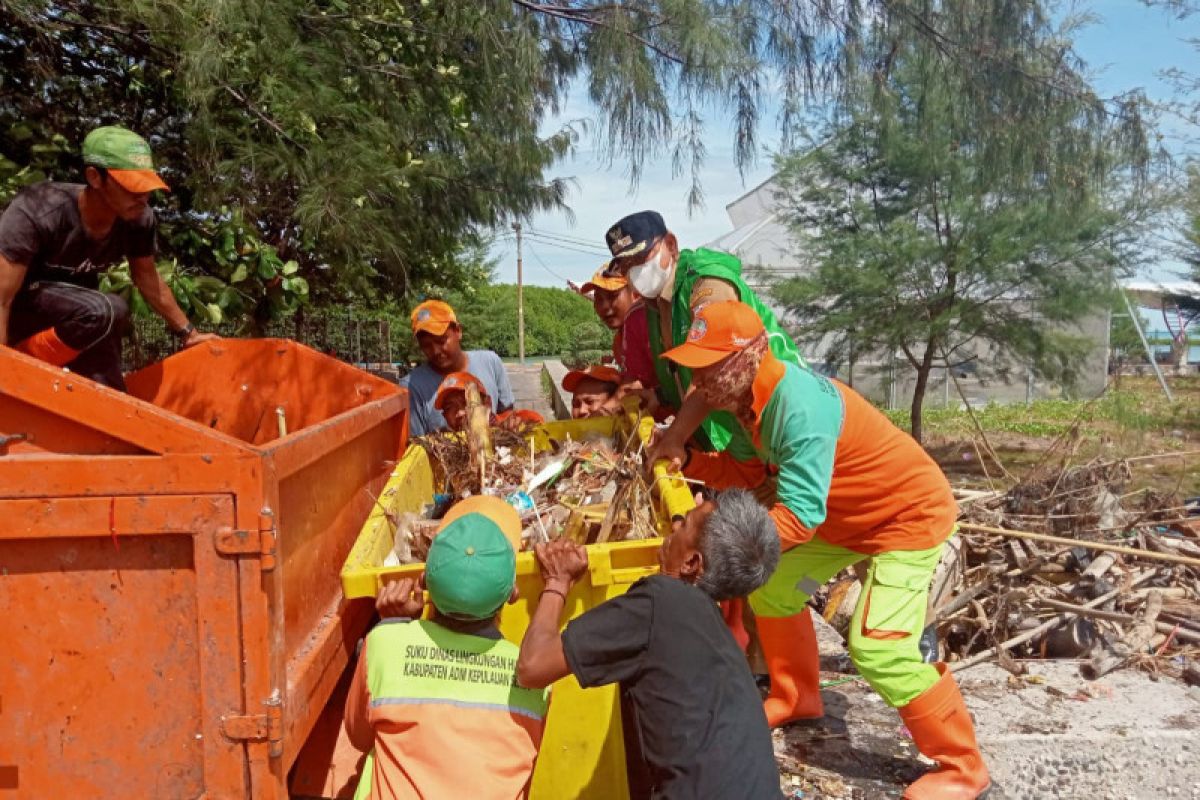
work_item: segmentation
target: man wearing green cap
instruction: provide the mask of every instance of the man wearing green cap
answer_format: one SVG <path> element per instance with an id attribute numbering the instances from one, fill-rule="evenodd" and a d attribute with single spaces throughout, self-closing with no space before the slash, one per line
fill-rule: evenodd
<path id="1" fill-rule="evenodd" d="M 123 260 L 128 260 L 133 283 L 186 348 L 214 337 L 194 329 L 155 267 L 155 216 L 148 204 L 151 191 L 168 188 L 155 171 L 147 142 L 125 128 L 109 126 L 95 129 L 86 137 L 82 148 L 85 184 L 44 181 L 24 188 L 0 216 L 0 343 L 117 389 L 125 389 L 120 360 L 122 335 L 129 318 L 128 304 L 120 297 L 97 291 L 100 273 Z"/>
<path id="2" fill-rule="evenodd" d="M 371 751 L 355 799 L 409 797 L 513 800 L 526 795 L 543 731 L 549 691 L 521 688 L 516 681 L 518 647 L 500 637 L 495 617 L 505 603 L 515 600 L 515 546 L 520 546 L 521 526 L 516 510 L 499 498 L 480 496 L 461 501 L 446 515 L 428 553 L 424 578 L 433 607 L 431 619 L 421 620 L 424 604 L 420 586 L 410 577 L 385 586 L 376 604 L 384 618 L 366 637 L 347 699 L 344 722 L 351 742 L 360 750 Z"/>

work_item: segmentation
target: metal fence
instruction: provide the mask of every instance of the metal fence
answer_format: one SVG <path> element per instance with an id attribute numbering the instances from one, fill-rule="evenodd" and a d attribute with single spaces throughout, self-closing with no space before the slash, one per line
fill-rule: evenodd
<path id="1" fill-rule="evenodd" d="M 300 313 L 289 319 L 272 321 L 249 328 L 232 324 L 203 327 L 225 337 L 282 338 L 294 340 L 327 354 L 351 363 L 406 363 L 415 355 L 407 327 L 398 330 L 399 336 L 394 336 L 395 325 L 386 318 L 361 316 L 334 310 L 317 313 Z M 178 350 L 178 340 L 170 334 L 163 320 L 156 317 L 136 319 L 124 345 L 124 363 L 127 370 L 135 370 L 165 358 Z"/>

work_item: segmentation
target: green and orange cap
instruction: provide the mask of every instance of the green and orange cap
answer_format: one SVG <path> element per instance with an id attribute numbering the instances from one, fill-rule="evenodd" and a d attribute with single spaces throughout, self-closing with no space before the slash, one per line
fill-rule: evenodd
<path id="1" fill-rule="evenodd" d="M 763 333 L 764 325 L 755 311 L 749 306 L 738 301 L 719 301 L 705 304 L 696 310 L 685 343 L 663 353 L 663 357 L 688 368 L 700 368 L 710 366 L 743 349 L 756 337 Z"/>
<path id="2" fill-rule="evenodd" d="M 155 170 L 149 145 L 142 137 L 127 129 L 116 126 L 105 126 L 93 130 L 85 139 L 81 148 L 84 164 L 102 168 L 127 191 L 134 193 L 143 193 L 161 189 L 169 191 L 168 187 Z"/>
<path id="3" fill-rule="evenodd" d="M 493 616 L 510 597 L 515 581 L 515 554 L 521 540 L 521 522 L 516 510 L 501 498 L 486 496 L 473 496 L 460 501 L 447 513 L 431 545 L 425 567 L 425 582 L 433 603 L 442 613 L 452 617 L 468 619 L 487 619 Z"/>

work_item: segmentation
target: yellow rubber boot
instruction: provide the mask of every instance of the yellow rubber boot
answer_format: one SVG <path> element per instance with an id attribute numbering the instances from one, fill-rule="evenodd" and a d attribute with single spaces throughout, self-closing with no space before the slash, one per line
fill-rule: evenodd
<path id="1" fill-rule="evenodd" d="M 920 752 L 937 762 L 937 768 L 927 773 L 909 786 L 903 796 L 905 800 L 974 800 L 984 795 L 990 785 L 990 778 L 977 744 L 971 718 L 955 679 L 942 662 L 936 665 L 941 675 L 937 683 L 898 711 Z"/>
<path id="2" fill-rule="evenodd" d="M 756 617 L 757 631 L 768 668 L 771 686 L 769 695 L 763 703 L 769 727 L 776 727 L 796 720 L 821 718 L 824 714 L 820 688 L 820 670 L 818 646 L 810 612 L 807 608 L 799 614 L 789 617 Z"/>

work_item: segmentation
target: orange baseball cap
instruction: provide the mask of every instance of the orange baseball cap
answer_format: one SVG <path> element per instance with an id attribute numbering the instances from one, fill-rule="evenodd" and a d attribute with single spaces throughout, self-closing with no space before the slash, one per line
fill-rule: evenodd
<path id="1" fill-rule="evenodd" d="M 439 412 L 443 409 L 446 397 L 452 393 L 461 391 L 465 392 L 467 385 L 476 385 L 482 399 L 490 397 L 482 383 L 476 376 L 468 372 L 454 372 L 445 376 L 437 391 L 434 402 L 434 406 Z"/>
<path id="2" fill-rule="evenodd" d="M 454 311 L 451 306 L 444 302 L 436 300 L 428 300 L 418 305 L 411 314 L 412 333 L 427 332 L 437 337 L 443 334 L 451 324 L 457 324 L 457 319 Z"/>
<path id="3" fill-rule="evenodd" d="M 575 370 L 567 373 L 562 382 L 562 388 L 568 392 L 575 392 L 578 386 L 585 378 L 589 378 L 619 385 L 621 381 L 621 375 L 615 368 L 605 365 L 590 365 L 584 370 Z"/>
<path id="4" fill-rule="evenodd" d="M 752 308 L 738 301 L 720 301 L 706 304 L 697 309 L 687 336 L 685 343 L 663 353 L 662 356 L 688 368 L 707 367 L 743 349 L 749 342 L 764 331 L 764 324 Z"/>
<path id="5" fill-rule="evenodd" d="M 496 524 L 517 553 L 521 552 L 522 538 L 522 528 L 519 515 L 515 508 L 504 500 L 498 497 L 483 495 L 475 495 L 463 499 L 454 504 L 445 514 L 438 529 L 439 533 L 455 521 L 469 514 L 479 514 Z"/>
<path id="6" fill-rule="evenodd" d="M 628 286 L 628 280 L 625 276 L 605 274 L 612 262 L 605 262 L 595 273 L 591 279 L 580 288 L 580 293 L 586 295 L 598 288 L 608 291 L 618 291 Z"/>

